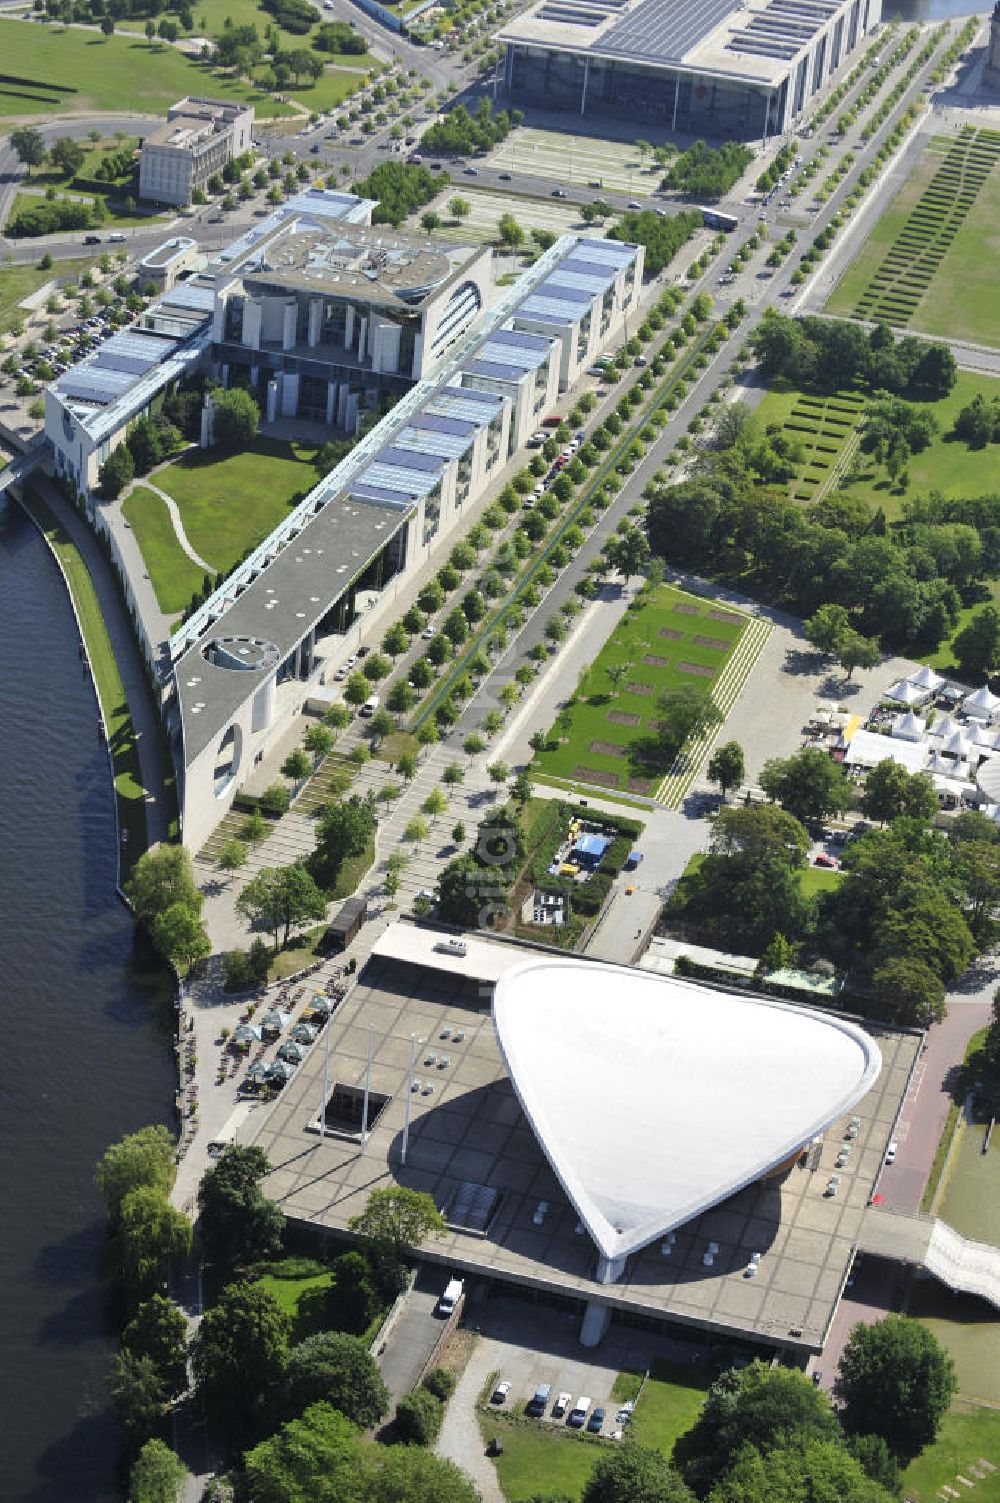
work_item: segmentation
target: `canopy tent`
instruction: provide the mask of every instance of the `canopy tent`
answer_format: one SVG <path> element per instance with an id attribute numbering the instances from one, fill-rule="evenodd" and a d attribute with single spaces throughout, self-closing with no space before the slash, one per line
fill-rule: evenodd
<path id="1" fill-rule="evenodd" d="M 292 1031 L 291 1038 L 296 1042 L 300 1044 L 308 1045 L 314 1042 L 318 1033 L 316 1026 L 307 1022 L 301 1021 Z"/>
<path id="2" fill-rule="evenodd" d="M 906 680 L 901 680 L 891 686 L 886 692 L 886 698 L 907 706 L 919 705 L 927 699 L 927 693 Z"/>
<path id="3" fill-rule="evenodd" d="M 923 665 L 915 673 L 910 675 L 907 682 L 918 689 L 933 693 L 937 692 L 944 683 L 944 679 L 938 675 L 927 665 Z"/>
<path id="4" fill-rule="evenodd" d="M 972 752 L 973 745 L 968 736 L 961 730 L 957 730 L 941 743 L 939 750 L 948 756 L 963 759 L 967 759 Z"/>
<path id="5" fill-rule="evenodd" d="M 1000 698 L 992 694 L 985 685 L 966 697 L 962 707 L 966 714 L 977 720 L 994 720 L 1000 713 Z"/>
<path id="6" fill-rule="evenodd" d="M 266 1078 L 268 1083 L 283 1085 L 294 1075 L 294 1066 L 284 1060 L 278 1059 L 266 1069 Z"/>
<path id="7" fill-rule="evenodd" d="M 293 1065 L 301 1063 L 306 1056 L 306 1051 L 301 1045 L 290 1039 L 284 1042 L 278 1051 L 278 1058 Z"/>
<path id="8" fill-rule="evenodd" d="M 851 739 L 844 757 L 844 765 L 870 768 L 887 759 L 903 767 L 913 774 L 923 769 L 926 753 L 925 744 L 892 738 L 866 730 L 858 730 Z"/>
<path id="9" fill-rule="evenodd" d="M 918 717 L 911 710 L 906 713 L 896 717 L 891 728 L 891 735 L 895 738 L 915 742 L 921 740 L 926 730 L 926 722 Z"/>

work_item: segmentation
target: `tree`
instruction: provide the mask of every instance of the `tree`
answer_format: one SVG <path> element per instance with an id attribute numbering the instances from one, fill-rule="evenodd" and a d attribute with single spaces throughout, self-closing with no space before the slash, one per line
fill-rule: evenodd
<path id="1" fill-rule="evenodd" d="M 824 820 L 834 813 L 842 813 L 850 802 L 851 790 L 849 781 L 842 768 L 825 753 L 815 748 L 807 747 L 785 759 L 768 759 L 760 773 L 760 786 L 767 795 L 789 813 L 805 824 Z"/>
<path id="2" fill-rule="evenodd" d="M 157 31 L 156 24 L 153 20 L 148 20 L 145 25 L 145 33 L 147 40 L 151 43 L 155 40 Z"/>
<path id="3" fill-rule="evenodd" d="M 836 657 L 841 639 L 850 629 L 850 616 L 845 608 L 839 604 L 828 603 L 819 607 L 813 615 L 804 622 L 803 629 L 807 640 L 822 653 L 827 656 Z"/>
<path id="4" fill-rule="evenodd" d="M 954 862 L 955 871 L 964 888 L 968 903 L 967 918 L 972 931 L 982 943 L 988 939 L 993 923 L 993 917 L 1000 899 L 1000 847 L 992 840 L 969 840 L 960 843 L 955 853 Z"/>
<path id="5" fill-rule="evenodd" d="M 270 1172 L 271 1166 L 262 1149 L 231 1143 L 202 1179 L 198 1191 L 201 1241 L 208 1260 L 225 1268 L 273 1255 L 281 1246 L 283 1220 L 279 1207 L 261 1191 L 261 1182 Z"/>
<path id="6" fill-rule="evenodd" d="M 362 1503 L 418 1503 L 480 1503 L 480 1494 L 467 1474 L 451 1461 L 420 1447 L 403 1445 L 390 1447 L 368 1446 L 362 1453 Z"/>
<path id="7" fill-rule="evenodd" d="M 181 902 L 200 910 L 203 898 L 195 882 L 190 853 L 183 846 L 160 844 L 141 854 L 133 870 L 132 876 L 126 888 L 126 894 L 140 919 L 150 923 L 158 913 L 175 903 Z"/>
<path id="8" fill-rule="evenodd" d="M 676 1470 L 659 1450 L 631 1442 L 627 1446 L 602 1454 L 594 1467 L 581 1495 L 581 1503 L 693 1503 L 694 1495 Z"/>
<path id="9" fill-rule="evenodd" d="M 800 1444 L 793 1435 L 787 1443 L 764 1453 L 749 1444 L 738 1454 L 733 1465 L 709 1494 L 709 1503 L 892 1503 L 892 1495 L 867 1475 L 862 1465 L 843 1444 L 832 1440 L 809 1439 Z"/>
<path id="10" fill-rule="evenodd" d="M 510 774 L 510 767 L 503 759 L 498 759 L 487 765 L 487 773 L 498 793 L 500 785 L 506 782 Z"/>
<path id="11" fill-rule="evenodd" d="M 399 774 L 406 782 L 410 782 L 415 777 L 417 769 L 416 756 L 411 752 L 402 752 L 397 760 L 396 767 Z"/>
<path id="12" fill-rule="evenodd" d="M 326 902 L 313 877 L 300 861 L 281 868 L 263 868 L 247 883 L 236 899 L 236 910 L 252 924 L 259 923 L 272 934 L 275 954 L 288 943 L 292 930 L 300 928 L 311 920 L 320 920 L 326 916 Z"/>
<path id="13" fill-rule="evenodd" d="M 49 161 L 54 168 L 69 177 L 75 176 L 83 165 L 85 158 L 84 148 L 78 141 L 68 136 L 56 138 L 49 151 Z"/>
<path id="14" fill-rule="evenodd" d="M 455 220 L 460 220 L 469 215 L 471 211 L 471 207 L 470 203 L 459 195 L 455 195 L 449 201 L 448 206 L 449 212 Z"/>
<path id="15" fill-rule="evenodd" d="M 206 929 L 200 918 L 199 911 L 181 900 L 172 904 L 153 919 L 150 929 L 152 939 L 158 951 L 181 971 L 186 972 L 198 961 L 206 958 L 211 952 L 211 943 Z"/>
<path id="16" fill-rule="evenodd" d="M 443 770 L 441 776 L 444 783 L 449 786 L 454 786 L 460 784 L 464 781 L 464 771 L 458 762 L 450 762 Z"/>
<path id="17" fill-rule="evenodd" d="M 624 530 L 612 536 L 604 546 L 604 554 L 609 566 L 626 579 L 641 572 L 651 556 L 650 546 L 644 533 L 638 528 L 630 524 Z"/>
<path id="18" fill-rule="evenodd" d="M 166 1126 L 159 1124 L 142 1128 L 111 1145 L 100 1158 L 94 1175 L 104 1200 L 112 1230 L 118 1226 L 123 1201 L 128 1194 L 140 1187 L 150 1187 L 166 1197 L 172 1188 L 176 1174 L 174 1141 Z"/>
<path id="19" fill-rule="evenodd" d="M 876 1323 L 854 1325 L 842 1356 L 833 1392 L 842 1404 L 841 1421 L 848 1434 L 881 1434 L 896 1457 L 907 1462 L 933 1441 L 958 1386 L 953 1361 L 931 1332 L 917 1321 L 892 1313 Z"/>
<path id="20" fill-rule="evenodd" d="M 390 1395 L 367 1345 L 356 1336 L 332 1331 L 323 1331 L 306 1339 L 291 1349 L 283 1383 L 283 1404 L 285 1413 L 290 1417 L 301 1415 L 312 1403 L 325 1402 L 363 1429 L 373 1428 L 389 1410 Z"/>
<path id="21" fill-rule="evenodd" d="M 513 251 L 521 245 L 525 237 L 524 231 L 511 213 L 507 212 L 500 216 L 498 223 L 498 231 L 501 244 Z"/>
<path id="22" fill-rule="evenodd" d="M 420 223 L 425 232 L 429 234 L 441 227 L 442 221 L 441 216 L 437 213 L 433 211 L 427 211 L 420 217 Z"/>
<path id="23" fill-rule="evenodd" d="M 356 795 L 342 801 L 329 803 L 323 807 L 317 822 L 316 847 L 309 861 L 310 870 L 321 885 L 328 888 L 333 886 L 345 860 L 362 854 L 374 836 L 377 820 L 373 798 Z"/>
<path id="24" fill-rule="evenodd" d="M 184 1464 L 172 1449 L 161 1440 L 153 1437 L 144 1444 L 130 1471 L 128 1503 L 179 1503 L 188 1472 Z"/>
<path id="25" fill-rule="evenodd" d="M 904 815 L 930 822 L 938 808 L 937 797 L 930 776 L 921 773 L 911 774 L 903 767 L 887 758 L 870 768 L 860 800 L 861 811 L 869 818 L 878 820 L 884 824 Z"/>
<path id="26" fill-rule="evenodd" d="M 335 738 L 333 732 L 324 724 L 313 724 L 308 727 L 303 738 L 303 745 L 306 751 L 314 757 L 316 763 L 320 762 L 333 748 Z"/>
<path id="27" fill-rule="evenodd" d="M 838 662 L 850 679 L 857 668 L 869 669 L 877 666 L 881 657 L 881 652 L 878 642 L 853 630 L 848 630 L 841 635 L 836 649 Z"/>
<path id="28" fill-rule="evenodd" d="M 99 469 L 98 476 L 99 484 L 105 497 L 112 499 L 116 499 L 134 478 L 135 472 L 132 456 L 127 443 L 120 443 L 109 455 Z"/>
<path id="29" fill-rule="evenodd" d="M 100 24 L 100 29 L 106 41 L 114 34 L 115 26 L 114 19 L 109 15 L 105 14 L 101 19 Z"/>
<path id="30" fill-rule="evenodd" d="M 263 815 L 256 811 L 252 811 L 247 816 L 240 828 L 240 833 L 243 839 L 254 846 L 266 837 L 271 827 L 269 822 Z"/>
<path id="31" fill-rule="evenodd" d="M 966 625 L 953 639 L 952 648 L 960 669 L 966 676 L 976 678 L 990 675 L 1000 663 L 1000 609 L 989 603 L 977 610 Z"/>
<path id="32" fill-rule="evenodd" d="M 212 393 L 213 411 L 212 431 L 215 442 L 223 448 L 233 450 L 245 450 L 254 442 L 258 430 L 260 413 L 257 402 L 249 391 L 239 386 L 226 390 L 218 389 Z"/>
<path id="33" fill-rule="evenodd" d="M 301 1417 L 285 1424 L 276 1433 L 247 1452 L 244 1458 L 247 1497 L 254 1503 L 337 1503 L 344 1498 L 357 1496 L 356 1487 L 359 1456 L 358 1431 L 345 1416 L 323 1402 L 309 1407 Z"/>
<path id="34" fill-rule="evenodd" d="M 370 1194 L 364 1211 L 348 1220 L 349 1229 L 370 1252 L 376 1262 L 400 1265 L 408 1252 L 415 1249 L 432 1234 L 444 1235 L 445 1222 L 431 1195 L 401 1186 L 374 1189 Z"/>
<path id="35" fill-rule="evenodd" d="M 111 1396 L 117 1419 L 123 1431 L 129 1452 L 135 1453 L 162 1428 L 167 1408 L 168 1395 L 162 1380 L 152 1360 L 145 1356 L 135 1356 L 126 1350 L 114 1359 L 111 1380 Z"/>
<path id="36" fill-rule="evenodd" d="M 186 1389 L 188 1384 L 186 1354 L 187 1322 L 179 1308 L 169 1299 L 158 1293 L 153 1293 L 149 1299 L 139 1304 L 122 1334 L 122 1350 L 134 1357 L 146 1357 L 152 1362 L 169 1398 L 176 1398 Z"/>
<path id="37" fill-rule="evenodd" d="M 672 760 L 690 738 L 708 731 L 723 721 L 724 717 L 711 695 L 692 686 L 685 686 L 664 692 L 657 700 L 661 754 L 666 761 Z"/>
<path id="38" fill-rule="evenodd" d="M 268 1393 L 281 1381 L 288 1359 L 288 1319 L 273 1296 L 260 1284 L 236 1283 L 224 1287 L 217 1304 L 206 1311 L 192 1345 L 192 1362 L 199 1395 L 209 1419 L 229 1436 L 250 1434 L 262 1414 Z"/>
<path id="39" fill-rule="evenodd" d="M 435 819 L 447 810 L 447 799 L 440 789 L 435 788 L 428 794 L 421 807 L 423 812 L 433 819 Z"/>
<path id="40" fill-rule="evenodd" d="M 443 1403 L 426 1388 L 421 1387 L 402 1396 L 397 1403 L 395 1419 L 395 1430 L 403 1442 L 423 1446 L 431 1446 L 437 1438 L 443 1418 Z"/>
<path id="41" fill-rule="evenodd" d="M 710 780 L 718 784 L 724 798 L 729 790 L 742 784 L 746 774 L 744 754 L 741 746 L 736 740 L 718 746 L 707 764 L 707 775 Z"/>
<path id="42" fill-rule="evenodd" d="M 281 771 L 284 776 L 295 782 L 301 781 L 309 775 L 312 770 L 312 764 L 306 752 L 300 747 L 295 747 L 285 758 L 281 766 Z"/>
<path id="43" fill-rule="evenodd" d="M 145 1184 L 129 1191 L 121 1201 L 117 1242 L 117 1261 L 126 1283 L 134 1294 L 148 1293 L 163 1279 L 170 1259 L 184 1260 L 190 1253 L 193 1231 L 190 1219 L 172 1207 L 161 1190 Z"/>
<path id="44" fill-rule="evenodd" d="M 418 815 L 410 819 L 404 828 L 403 839 L 416 845 L 426 838 L 429 832 L 427 821 Z"/>
<path id="45" fill-rule="evenodd" d="M 40 131 L 31 126 L 20 126 L 10 133 L 10 143 L 20 162 L 26 166 L 30 178 L 30 169 L 34 166 L 40 166 L 45 162 L 47 154 L 44 139 Z"/>
<path id="46" fill-rule="evenodd" d="M 834 1441 L 840 1437 L 840 1428 L 827 1396 L 800 1372 L 755 1361 L 742 1370 L 731 1369 L 721 1374 L 711 1386 L 695 1425 L 677 1440 L 673 1455 L 687 1483 L 703 1498 L 715 1482 L 725 1476 L 743 1446 L 752 1444 L 762 1455 L 793 1440 L 800 1445 L 810 1439 Z"/>

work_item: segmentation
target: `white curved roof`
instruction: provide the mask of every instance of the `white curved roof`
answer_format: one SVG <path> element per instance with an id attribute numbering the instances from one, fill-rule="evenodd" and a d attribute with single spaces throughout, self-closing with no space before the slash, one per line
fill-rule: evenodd
<path id="1" fill-rule="evenodd" d="M 867 1033 L 840 1017 L 761 998 L 733 994 L 625 967 L 568 959 L 546 959 L 521 964 L 499 978 L 492 1012 L 499 1046 L 519 1101 L 560 1182 L 601 1252 L 611 1259 L 623 1257 L 686 1222 L 777 1166 L 866 1094 L 880 1073 L 882 1055 Z"/>
<path id="2" fill-rule="evenodd" d="M 978 785 L 982 792 L 992 801 L 1000 802 L 1000 757 L 986 759 L 981 763 L 976 776 Z"/>

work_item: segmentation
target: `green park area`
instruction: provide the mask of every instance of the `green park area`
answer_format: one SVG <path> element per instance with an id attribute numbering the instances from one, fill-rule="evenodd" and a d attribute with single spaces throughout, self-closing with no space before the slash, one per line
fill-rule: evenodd
<path id="1" fill-rule="evenodd" d="M 913 1461 L 903 1474 L 904 1497 L 914 1503 L 932 1503 L 949 1498 L 968 1497 L 971 1503 L 1000 1503 L 1000 1414 L 995 1409 L 979 1406 L 959 1399 L 954 1402 L 942 1423 L 936 1442 Z M 962 1477 L 973 1486 L 962 1486 Z"/>
<path id="2" fill-rule="evenodd" d="M 27 311 L 20 306 L 24 299 L 52 280 L 74 281 L 90 264 L 87 260 L 73 261 L 60 261 L 57 271 L 51 268 L 43 269 L 35 265 L 8 265 L 0 269 L 0 332 L 5 332 L 18 322 L 22 322 L 29 316 Z"/>
<path id="3" fill-rule="evenodd" d="M 827 311 L 976 343 L 1000 343 L 1000 300 L 996 298 L 995 264 L 1000 242 L 1000 132 L 967 126 L 957 137 L 934 137 L 908 179 L 881 218 L 829 298 Z"/>
<path id="4" fill-rule="evenodd" d="M 7 218 L 12 228 L 22 213 L 41 207 L 43 202 L 65 199 L 100 206 L 102 215 L 94 223 L 110 227 L 129 224 L 166 222 L 173 216 L 169 213 L 160 214 L 135 202 L 137 190 L 139 136 L 124 137 L 120 139 L 86 144 L 82 163 L 75 173 L 68 174 L 51 166 L 29 173 L 15 197 Z M 113 171 L 108 176 L 107 163 Z"/>
<path id="5" fill-rule="evenodd" d="M 146 565 L 161 611 L 168 615 L 178 614 L 186 608 L 195 592 L 202 588 L 204 573 L 181 549 L 166 505 L 161 497 L 140 483 L 135 485 L 123 504 L 124 517 L 132 529 Z"/>
<path id="6" fill-rule="evenodd" d="M 710 694 L 730 660 L 747 620 L 740 613 L 662 585 L 643 603 L 631 606 L 580 684 L 571 704 L 560 714 L 546 747 L 535 756 L 536 771 L 569 783 L 593 784 L 612 790 L 649 795 L 668 768 L 658 765 L 652 749 L 658 738 L 658 700 L 663 693 L 689 686 Z"/>
<path id="7" fill-rule="evenodd" d="M 576 1503 L 598 1458 L 613 1442 L 599 1440 L 557 1424 L 509 1422 L 497 1414 L 483 1410 L 480 1414 L 480 1427 L 485 1441 L 498 1437 L 505 1448 L 496 1462 L 499 1481 L 508 1503 L 523 1503 L 534 1496 L 564 1495 Z M 670 1458 L 676 1439 L 691 1428 L 700 1412 L 711 1374 L 692 1367 L 663 1361 L 654 1363 L 640 1394 L 629 1432 L 641 1444 L 657 1449 Z M 612 1390 L 611 1405 L 635 1398 L 641 1375 L 623 1371 Z M 609 1406 L 609 1418 L 613 1420 L 613 1411 Z"/>
<path id="8" fill-rule="evenodd" d="M 289 106 L 201 60 L 190 58 L 173 47 L 117 35 L 108 38 L 88 29 L 38 25 L 15 20 L 0 20 L 0 46 L 4 59 L 0 82 L 0 116 L 26 117 L 81 114 L 105 110 L 165 114 L 166 107 L 188 93 L 253 103 L 259 116 L 290 114 Z"/>
<path id="9" fill-rule="evenodd" d="M 840 494 L 861 499 L 873 508 L 881 508 L 890 520 L 901 515 L 902 502 L 937 491 L 945 498 L 967 498 L 995 493 L 1000 487 L 1000 450 L 991 445 L 976 449 L 953 433 L 956 414 L 980 393 L 988 403 L 1000 398 L 1000 380 L 960 370 L 953 389 L 943 399 L 909 404 L 932 415 L 938 430 L 926 449 L 908 456 L 905 487 L 891 481 L 885 467 L 858 449 L 853 434 L 865 411 L 865 400 L 857 393 L 840 393 L 830 398 L 789 388 L 776 381 L 755 414 L 761 427 L 778 424 L 786 438 L 802 445 L 803 458 L 789 487 L 790 496 L 804 502 L 818 500 L 824 491 L 823 479 Z"/>
<path id="10" fill-rule="evenodd" d="M 318 476 L 311 462 L 315 451 L 311 446 L 260 437 L 246 451 L 222 456 L 218 450 L 191 449 L 174 462 L 155 473 L 155 484 L 177 503 L 187 538 L 196 553 L 217 572 L 228 573 L 246 552 L 263 540 L 316 482 Z M 159 519 L 143 518 L 136 532 L 159 599 L 174 599 L 173 575 L 190 569 L 190 561 Z M 147 556 L 144 537 L 152 550 Z M 127 518 L 136 526 L 134 515 Z M 145 507 L 145 496 L 138 504 Z"/>
<path id="11" fill-rule="evenodd" d="M 16 224 L 22 215 L 47 203 L 69 200 L 76 203 L 85 203 L 93 208 L 100 202 L 103 212 L 99 219 L 92 220 L 93 224 L 103 229 L 124 226 L 140 227 L 168 222 L 173 216 L 136 204 L 127 207 L 114 188 L 98 192 L 90 188 L 84 191 L 74 188 L 55 190 L 53 199 L 33 190 L 16 192 L 7 221 L 11 232 L 16 236 L 21 233 Z M 49 233 L 47 228 L 34 233 Z"/>

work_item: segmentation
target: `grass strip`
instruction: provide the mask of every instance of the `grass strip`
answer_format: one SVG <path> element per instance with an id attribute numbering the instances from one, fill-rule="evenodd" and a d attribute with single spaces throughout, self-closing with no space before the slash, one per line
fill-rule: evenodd
<path id="1" fill-rule="evenodd" d="M 504 602 L 481 622 L 478 631 L 471 635 L 460 655 L 453 659 L 449 668 L 427 697 L 412 721 L 412 730 L 417 731 L 448 695 L 454 682 L 460 678 L 492 632 L 503 623 L 554 548 L 590 502 L 598 489 L 615 470 L 623 455 L 638 436 L 639 431 L 666 399 L 677 384 L 685 375 L 713 334 L 717 325 L 710 322 L 665 378 L 648 405 L 640 404 L 631 423 L 625 426 L 618 440 L 557 526 L 522 573 Z"/>
<path id="2" fill-rule="evenodd" d="M 131 864 L 148 846 L 145 807 L 146 791 L 142 782 L 137 748 L 125 690 L 91 576 L 80 551 L 37 490 L 28 489 L 22 503 L 45 536 L 61 568 L 85 644 L 107 734 L 112 759 L 119 826 L 129 836 L 119 855 L 123 880 Z"/>

